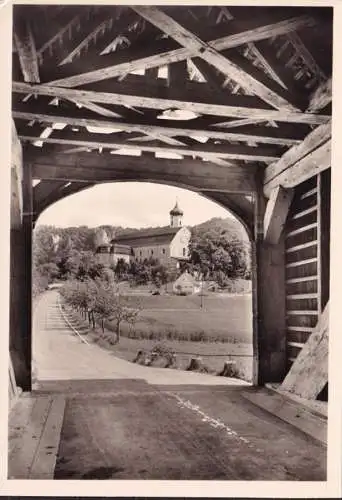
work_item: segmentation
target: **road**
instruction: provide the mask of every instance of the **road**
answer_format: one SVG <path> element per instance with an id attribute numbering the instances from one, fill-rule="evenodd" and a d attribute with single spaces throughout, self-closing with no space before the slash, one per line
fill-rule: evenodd
<path id="1" fill-rule="evenodd" d="M 326 479 L 326 449 L 301 432 L 254 405 L 244 397 L 243 393 L 254 389 L 235 380 L 188 372 L 139 366 L 117 358 L 111 353 L 93 344 L 83 344 L 66 324 L 58 307 L 57 292 L 51 291 L 42 297 L 35 308 L 33 353 L 36 376 L 36 393 L 62 393 L 67 397 L 54 477 L 60 479 L 161 479 L 282 480 L 321 481 Z"/>

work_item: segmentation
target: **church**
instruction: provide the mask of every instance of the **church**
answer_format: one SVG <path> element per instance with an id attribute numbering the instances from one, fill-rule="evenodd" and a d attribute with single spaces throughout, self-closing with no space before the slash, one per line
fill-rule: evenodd
<path id="1" fill-rule="evenodd" d="M 115 266 L 120 259 L 123 259 L 127 264 L 133 261 L 142 262 L 147 259 L 156 259 L 162 264 L 179 266 L 181 261 L 186 261 L 189 257 L 189 243 L 191 235 L 190 229 L 182 225 L 183 219 L 183 212 L 176 201 L 174 208 L 169 212 L 170 216 L 170 223 L 168 226 L 137 230 L 117 236 L 109 242 L 105 235 L 102 239 L 102 242 L 98 244 L 96 251 L 97 261 L 107 266 Z"/>

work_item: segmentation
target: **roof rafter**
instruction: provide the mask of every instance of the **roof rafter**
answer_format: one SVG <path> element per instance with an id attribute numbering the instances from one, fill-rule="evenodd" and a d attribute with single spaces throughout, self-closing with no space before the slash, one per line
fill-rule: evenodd
<path id="1" fill-rule="evenodd" d="M 19 82 L 13 82 L 12 88 L 14 92 L 29 94 L 45 95 L 75 101 L 87 101 L 107 104 L 135 106 L 139 107 L 164 110 L 175 108 L 179 108 L 191 111 L 195 113 L 240 118 L 248 118 L 263 119 L 266 121 L 279 121 L 299 123 L 316 124 L 326 123 L 330 120 L 330 116 L 321 115 L 309 113 L 293 112 L 285 110 L 262 109 L 258 108 L 237 106 L 233 106 L 222 104 L 210 104 L 199 102 L 192 102 L 189 95 L 184 100 L 170 99 L 166 99 L 155 97 L 146 97 L 135 95 L 69 89 L 47 85 L 35 85 Z M 231 96 L 231 100 L 248 102 L 248 100 L 253 101 L 253 97 L 246 99 L 251 96 Z M 212 100 L 215 101 L 215 95 Z"/>
<path id="2" fill-rule="evenodd" d="M 36 108 L 35 106 L 17 105 L 13 111 L 13 117 L 17 119 L 31 121 L 33 120 L 49 124 L 56 123 L 64 123 L 71 126 L 98 127 L 105 129 L 111 129 L 116 128 L 128 132 L 139 132 L 143 134 L 149 134 L 156 137 L 164 136 L 162 137 L 182 136 L 187 137 L 191 135 L 215 139 L 228 140 L 243 142 L 255 141 L 260 143 L 282 145 L 286 146 L 299 143 L 304 136 L 304 134 L 285 126 L 276 129 L 269 127 L 251 127 L 238 130 L 224 130 L 209 128 L 201 128 L 195 123 L 177 124 L 177 122 L 170 122 L 166 120 L 150 120 L 144 123 L 143 121 L 129 122 L 121 120 L 92 118 L 81 110 L 67 111 L 57 108 L 50 111 L 47 107 Z M 239 120 L 235 125 L 242 125 Z"/>
<path id="3" fill-rule="evenodd" d="M 136 151 L 145 151 L 169 153 L 174 153 L 186 156 L 194 156 L 210 158 L 213 157 L 219 157 L 225 159 L 233 159 L 249 161 L 256 161 L 271 162 L 281 157 L 281 151 L 277 152 L 277 148 L 265 147 L 253 148 L 244 146 L 220 145 L 213 146 L 204 144 L 193 145 L 192 147 L 185 147 L 169 145 L 161 146 L 152 142 L 147 144 L 139 142 L 135 143 L 128 141 L 119 140 L 115 138 L 104 138 L 103 134 L 98 134 L 82 132 L 56 132 L 54 137 L 40 137 L 35 134 L 19 134 L 20 140 L 34 142 L 38 139 L 43 142 L 53 144 L 64 144 L 93 148 L 122 149 Z"/>
<path id="4" fill-rule="evenodd" d="M 223 74 L 232 79 L 250 92 L 258 96 L 276 109 L 285 109 L 289 111 L 294 111 L 298 109 L 285 99 L 281 94 L 276 92 L 254 77 L 251 72 L 247 72 L 226 57 L 221 54 L 211 46 L 203 41 L 168 15 L 157 8 L 150 6 L 137 6 L 133 9 L 139 14 L 164 32 L 186 48 L 195 56 L 199 56 L 215 67 Z"/>
<path id="5" fill-rule="evenodd" d="M 317 112 L 324 108 L 331 103 L 332 97 L 332 77 L 327 80 L 322 82 L 312 95 L 310 101 L 307 111 L 312 112 Z"/>
<path id="6" fill-rule="evenodd" d="M 146 55 L 139 54 L 136 58 L 131 53 L 129 60 L 118 64 L 109 64 L 113 59 L 112 53 L 108 56 L 102 56 L 102 62 L 101 67 L 84 73 L 72 74 L 72 69 L 67 73 L 67 66 L 62 67 L 66 74 L 66 76 L 51 80 L 50 77 L 50 84 L 68 87 L 75 87 L 126 74 L 141 69 L 147 69 L 166 65 L 184 60 L 192 57 L 193 53 L 186 48 L 182 48 L 171 50 L 165 50 L 161 49 L 159 53 L 153 48 L 148 47 L 143 49 Z M 310 17 L 304 15 L 264 26 L 260 26 L 252 29 L 226 36 L 207 42 L 210 47 L 218 51 L 222 51 L 231 48 L 239 46 L 249 42 L 276 36 L 307 27 L 313 26 L 316 22 Z M 63 75 L 62 70 L 57 73 Z M 124 59 L 126 55 L 123 51 Z"/>

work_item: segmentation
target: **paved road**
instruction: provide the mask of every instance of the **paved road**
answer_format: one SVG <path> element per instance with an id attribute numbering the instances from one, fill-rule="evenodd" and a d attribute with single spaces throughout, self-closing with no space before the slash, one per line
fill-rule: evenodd
<path id="1" fill-rule="evenodd" d="M 56 292 L 50 292 L 43 297 L 37 306 L 34 322 L 34 355 L 38 380 L 37 392 L 62 393 L 66 395 L 66 405 L 55 472 L 55 479 L 167 479 L 276 480 L 326 480 L 326 452 L 323 447 L 277 418 L 255 406 L 243 396 L 243 392 L 255 390 L 247 386 L 233 386 L 232 380 L 204 375 L 137 366 L 117 358 L 95 345 L 83 345 L 64 324 L 56 303 Z"/>

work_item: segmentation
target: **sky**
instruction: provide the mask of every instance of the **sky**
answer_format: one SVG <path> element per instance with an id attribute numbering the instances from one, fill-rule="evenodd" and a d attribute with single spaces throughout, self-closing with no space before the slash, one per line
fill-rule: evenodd
<path id="1" fill-rule="evenodd" d="M 187 190 L 165 185 L 137 182 L 101 184 L 65 198 L 48 207 L 41 215 L 38 220 L 38 225 L 51 225 L 62 227 L 86 225 L 90 227 L 95 227 L 101 225 L 116 225 L 124 227 L 148 227 L 169 225 L 169 212 L 175 204 L 176 200 L 184 213 L 183 224 L 191 226 L 205 221 L 213 217 L 220 217 L 225 218 L 231 216 L 229 212 L 215 203 L 196 193 Z"/>

